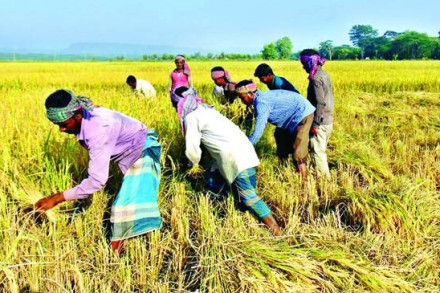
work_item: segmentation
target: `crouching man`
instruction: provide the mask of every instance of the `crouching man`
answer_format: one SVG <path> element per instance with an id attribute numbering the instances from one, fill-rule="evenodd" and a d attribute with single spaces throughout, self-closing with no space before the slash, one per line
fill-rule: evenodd
<path id="1" fill-rule="evenodd" d="M 39 200 L 35 205 L 36 211 L 43 213 L 64 201 L 70 201 L 85 198 L 101 189 L 108 180 L 110 160 L 116 162 L 124 175 L 121 188 L 114 201 L 111 211 L 111 221 L 112 226 L 111 245 L 114 251 L 119 251 L 125 239 L 141 235 L 160 228 L 162 221 L 159 211 L 157 201 L 160 178 L 160 160 L 161 146 L 158 141 L 157 133 L 151 129 L 147 129 L 145 125 L 137 120 L 107 108 L 94 106 L 91 100 L 85 97 L 74 95 L 71 91 L 59 90 L 50 95 L 45 102 L 47 118 L 59 127 L 60 131 L 70 134 L 75 135 L 81 145 L 87 149 L 89 154 L 88 177 L 75 187 Z"/>

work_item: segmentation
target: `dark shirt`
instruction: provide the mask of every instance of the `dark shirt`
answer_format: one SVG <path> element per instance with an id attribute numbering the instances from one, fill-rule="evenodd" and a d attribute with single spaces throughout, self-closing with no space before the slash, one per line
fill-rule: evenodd
<path id="1" fill-rule="evenodd" d="M 333 123 L 333 117 L 334 99 L 333 92 L 329 75 L 319 67 L 314 76 L 312 80 L 309 81 L 307 92 L 307 97 L 310 102 L 316 109 L 314 119 L 313 126 L 328 125 Z"/>
<path id="2" fill-rule="evenodd" d="M 274 75 L 273 76 L 272 82 L 267 85 L 270 90 L 281 89 L 298 93 L 300 92 L 287 80 L 285 78 Z"/>
<path id="3" fill-rule="evenodd" d="M 224 94 L 226 99 L 230 104 L 234 102 L 234 101 L 237 97 L 237 93 L 235 91 L 235 87 L 236 83 L 234 82 L 229 82 L 231 83 L 227 83 L 224 88 Z"/>

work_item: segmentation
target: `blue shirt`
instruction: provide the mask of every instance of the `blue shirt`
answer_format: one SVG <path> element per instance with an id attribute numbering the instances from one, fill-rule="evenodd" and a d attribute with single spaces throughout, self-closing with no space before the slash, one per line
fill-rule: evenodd
<path id="1" fill-rule="evenodd" d="M 300 92 L 287 80 L 285 78 L 274 75 L 271 83 L 267 85 L 270 90 L 274 90 L 281 89 L 298 93 Z"/>
<path id="2" fill-rule="evenodd" d="M 315 108 L 306 98 L 299 94 L 294 92 L 283 90 L 272 90 L 262 92 L 258 90 L 255 94 L 253 104 L 256 111 L 256 122 L 254 131 L 249 138 L 252 144 L 255 146 L 263 134 L 267 122 L 269 122 L 280 128 L 286 129 L 291 133 L 293 133 L 300 122 L 306 117 L 314 112 Z"/>

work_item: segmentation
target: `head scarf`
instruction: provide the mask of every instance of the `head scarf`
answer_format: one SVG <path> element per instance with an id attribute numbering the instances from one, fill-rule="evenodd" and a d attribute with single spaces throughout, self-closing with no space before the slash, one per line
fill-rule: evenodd
<path id="1" fill-rule="evenodd" d="M 175 59 L 175 61 L 180 59 L 184 61 L 184 65 L 183 72 L 185 75 L 190 76 L 191 74 L 191 72 L 189 66 L 188 66 L 184 56 L 182 55 L 176 55 L 174 61 Z"/>
<path id="2" fill-rule="evenodd" d="M 185 129 L 184 122 L 188 114 L 189 114 L 195 110 L 202 104 L 203 104 L 203 99 L 199 97 L 197 93 L 193 88 L 189 88 L 187 91 L 183 92 L 179 102 L 178 103 L 177 108 L 179 119 L 181 126 L 182 133 L 184 136 L 186 131 Z"/>
<path id="3" fill-rule="evenodd" d="M 242 93 L 255 92 L 257 89 L 257 85 L 253 82 L 250 83 L 242 86 L 238 88 L 236 86 L 235 91 L 238 93 Z"/>
<path id="4" fill-rule="evenodd" d="M 66 90 L 71 96 L 71 100 L 67 106 L 58 108 L 59 107 L 52 107 L 46 109 L 46 115 L 49 120 L 54 123 L 61 123 L 73 117 L 76 111 L 82 109 L 88 110 L 90 111 L 94 109 L 93 102 L 89 98 L 82 96 L 75 96 L 72 91 Z"/>
<path id="5" fill-rule="evenodd" d="M 308 75 L 309 80 L 312 80 L 318 68 L 318 66 L 322 66 L 324 65 L 326 60 L 317 54 L 314 54 L 310 56 L 302 56 L 301 59 L 301 63 L 306 64 L 308 68 L 310 70 L 309 77 Z"/>
<path id="6" fill-rule="evenodd" d="M 230 79 L 229 72 L 225 70 L 214 70 L 216 71 L 211 71 L 211 78 L 214 80 L 223 77 L 229 82 L 230 82 Z"/>

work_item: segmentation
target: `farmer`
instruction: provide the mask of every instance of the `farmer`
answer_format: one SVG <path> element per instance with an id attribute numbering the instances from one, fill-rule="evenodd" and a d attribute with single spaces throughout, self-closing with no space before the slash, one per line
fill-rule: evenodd
<path id="1" fill-rule="evenodd" d="M 236 92 L 243 102 L 247 105 L 254 105 L 256 117 L 255 128 L 249 139 L 254 146 L 255 146 L 262 136 L 268 121 L 281 129 L 275 133 L 275 137 L 277 148 L 277 154 L 281 162 L 286 163 L 289 154 L 293 154 L 294 161 L 298 170 L 302 177 L 304 184 L 307 177 L 307 173 L 306 162 L 308 154 L 309 133 L 312 122 L 315 109 L 307 100 L 299 94 L 294 92 L 283 90 L 274 90 L 261 92 L 257 89 L 257 85 L 250 80 L 243 80 L 236 85 Z"/>
<path id="2" fill-rule="evenodd" d="M 158 207 L 157 200 L 160 177 L 160 160 L 161 146 L 158 141 L 157 133 L 152 129 L 148 129 L 139 121 L 115 111 L 102 107 L 94 106 L 91 100 L 82 96 L 75 96 L 70 90 L 57 90 L 47 98 L 45 103 L 47 119 L 58 126 L 61 132 L 75 135 L 81 145 L 89 151 L 88 177 L 77 186 L 41 199 L 35 205 L 36 211 L 43 213 L 64 201 L 70 201 L 85 198 L 101 189 L 107 182 L 109 175 L 109 167 L 110 161 L 115 161 L 124 175 L 121 188 L 114 201 L 111 211 L 111 217 L 110 221 L 112 225 L 111 246 L 114 251 L 120 251 L 124 240 L 136 236 L 161 228 L 162 221 Z"/>
<path id="3" fill-rule="evenodd" d="M 213 107 L 206 105 L 193 89 L 185 87 L 179 87 L 175 92 L 181 99 L 178 103 L 177 110 L 181 126 L 182 132 L 185 138 L 186 148 L 185 154 L 196 170 L 201 158 L 201 144 L 205 147 L 215 162 L 222 176 L 228 184 L 232 186 L 235 196 L 238 196 L 242 204 L 270 229 L 275 236 L 279 235 L 280 229 L 270 210 L 264 201 L 257 196 L 256 189 L 256 172 L 255 167 L 260 164 L 254 149 L 244 133 L 235 124 L 215 110 Z"/>
<path id="4" fill-rule="evenodd" d="M 228 104 L 232 104 L 237 97 L 235 89 L 236 82 L 233 82 L 230 77 L 229 72 L 222 67 L 218 66 L 211 69 L 211 77 L 216 85 L 213 91 L 213 95 L 217 97 L 224 97 Z M 240 117 L 239 122 L 242 126 L 247 135 L 252 129 L 252 124 L 253 116 L 251 107 L 246 107 L 246 109 L 242 116 Z"/>
<path id="5" fill-rule="evenodd" d="M 222 67 L 218 66 L 211 69 L 211 77 L 215 84 L 216 85 L 214 89 L 213 94 L 217 97 L 224 97 L 229 104 L 234 102 L 237 96 L 235 90 L 236 82 L 231 81 L 229 73 Z"/>
<path id="6" fill-rule="evenodd" d="M 325 62 L 325 59 L 321 58 L 316 50 L 307 49 L 300 52 L 300 60 L 304 69 L 310 75 L 308 76 L 309 82 L 307 93 L 307 97 L 310 102 L 316 109 L 314 118 L 311 129 L 310 147 L 312 160 L 315 166 L 316 170 L 328 179 L 330 179 L 330 173 L 328 164 L 326 151 L 329 138 L 333 128 L 333 119 L 334 97 L 330 77 L 322 68 Z"/>
<path id="7" fill-rule="evenodd" d="M 183 86 L 188 87 L 192 87 L 191 71 L 190 70 L 183 55 L 176 55 L 174 62 L 175 62 L 176 68 L 171 72 L 170 77 L 169 90 L 172 104 L 175 108 L 179 99 L 174 93 L 174 90 L 179 87 Z"/>
<path id="8" fill-rule="evenodd" d="M 264 63 L 261 63 L 256 69 L 254 75 L 255 77 L 259 78 L 260 82 L 261 82 L 267 85 L 267 87 L 271 90 L 281 89 L 298 93 L 300 92 L 287 80 L 284 77 L 276 76 L 273 72 L 272 68 L 268 65 Z"/>
<path id="9" fill-rule="evenodd" d="M 146 97 L 150 97 L 152 98 L 156 97 L 156 92 L 153 86 L 148 81 L 140 79 L 136 79 L 133 75 L 129 75 L 126 80 L 126 82 L 130 87 L 132 89 L 133 93 L 138 93 Z"/>

